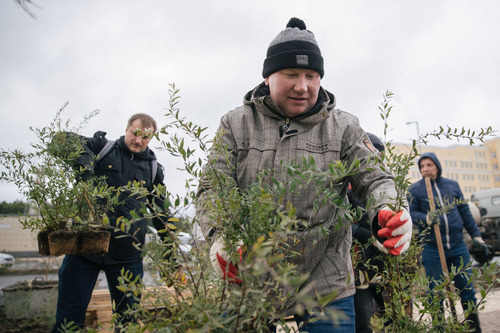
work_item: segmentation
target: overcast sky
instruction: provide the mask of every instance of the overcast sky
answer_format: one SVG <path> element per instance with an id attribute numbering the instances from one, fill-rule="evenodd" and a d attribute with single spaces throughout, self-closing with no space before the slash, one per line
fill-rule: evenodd
<path id="1" fill-rule="evenodd" d="M 214 132 L 222 115 L 241 104 L 244 94 L 262 81 L 262 66 L 268 45 L 293 16 L 301 18 L 315 35 L 325 60 L 325 75 L 321 84 L 336 96 L 338 107 L 356 115 L 365 130 L 381 136 L 384 128 L 378 109 L 386 89 L 395 92 L 389 126 L 392 130 L 387 139 L 397 142 L 409 142 L 418 135 L 415 124 L 405 124 L 417 120 L 421 133 L 433 131 L 441 125 L 476 129 L 489 126 L 500 129 L 500 117 L 497 109 L 500 104 L 500 1 L 436 1 L 320 1 L 268 0 L 236 1 L 186 0 L 106 1 L 32 0 L 38 7 L 30 6 L 35 19 L 22 10 L 14 0 L 1 0 L 0 5 L 0 126 L 2 148 L 23 148 L 35 139 L 28 128 L 46 126 L 64 103 L 70 102 L 62 117 L 78 120 L 93 110 L 100 109 L 100 114 L 87 127 L 83 134 L 90 136 L 97 130 L 104 130 L 112 140 L 124 134 L 127 117 L 139 111 L 153 115 L 161 126 L 167 120 L 164 116 L 168 103 L 169 82 L 181 89 L 181 113 L 191 121 L 209 127 L 210 133 Z M 172 190 L 182 192 L 183 176 L 175 171 L 173 158 L 163 151 L 156 151 L 160 162 L 167 168 L 166 183 Z M 0 183 L 0 202 L 21 198 L 14 187 Z"/>

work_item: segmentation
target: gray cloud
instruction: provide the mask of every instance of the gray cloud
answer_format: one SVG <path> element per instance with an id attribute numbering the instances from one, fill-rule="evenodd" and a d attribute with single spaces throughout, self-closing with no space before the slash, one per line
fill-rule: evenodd
<path id="1" fill-rule="evenodd" d="M 396 92 L 388 139 L 405 143 L 417 135 L 414 126 L 404 125 L 409 121 L 418 121 L 421 132 L 432 131 L 440 125 L 500 128 L 500 121 L 495 112 L 499 104 L 500 70 L 496 59 L 500 49 L 499 27 L 500 5 L 497 1 L 435 1 L 403 2 L 387 1 L 367 2 L 296 1 L 292 0 L 239 2 L 217 1 L 156 1 L 138 2 L 104 1 L 75 2 L 33 0 L 43 9 L 33 8 L 36 19 L 32 19 L 13 1 L 1 1 L 0 6 L 0 97 L 2 148 L 26 147 L 33 138 L 27 127 L 46 125 L 64 103 L 70 101 L 65 116 L 77 120 L 94 109 L 101 109 L 101 115 L 90 123 L 85 134 L 90 135 L 96 130 L 106 130 L 110 139 L 122 135 L 128 115 L 139 111 L 153 114 L 161 125 L 168 102 L 168 84 L 174 82 L 181 90 L 181 108 L 184 115 L 195 122 L 209 127 L 212 134 L 224 113 L 240 104 L 245 93 L 261 81 L 262 64 L 268 44 L 293 15 L 302 18 L 315 34 L 325 58 L 325 75 L 322 85 L 336 95 L 339 107 L 358 116 L 365 130 L 382 135 L 383 125 L 377 108 L 386 89 Z M 159 161 L 168 168 L 167 182 L 172 188 L 183 187 L 170 155 L 159 151 Z M 13 200 L 12 188 L 0 183 L 0 200 Z"/>

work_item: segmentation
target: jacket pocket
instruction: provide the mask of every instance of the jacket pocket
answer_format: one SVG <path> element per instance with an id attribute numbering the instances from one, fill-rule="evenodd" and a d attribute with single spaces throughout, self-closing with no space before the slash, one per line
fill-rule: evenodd
<path id="1" fill-rule="evenodd" d="M 274 166 L 278 142 L 274 140 L 261 140 L 254 138 L 253 139 L 237 142 L 237 152 L 236 169 L 238 184 L 239 186 L 244 188 L 255 180 L 255 175 L 262 170 L 272 170 Z"/>
<path id="2" fill-rule="evenodd" d="M 333 264 L 333 268 L 338 277 L 344 279 L 348 275 L 350 267 L 350 250 L 352 242 L 350 241 L 349 237 L 343 237 L 343 239 L 338 247 L 330 245 L 325 252 L 326 258 Z"/>
<path id="3" fill-rule="evenodd" d="M 323 170 L 327 169 L 329 163 L 340 160 L 341 142 L 340 140 L 332 140 L 324 142 L 317 142 L 310 140 L 299 139 L 297 149 L 297 160 L 300 161 L 304 157 L 310 157 L 314 158 L 317 166 Z"/>
<path id="4" fill-rule="evenodd" d="M 122 172 L 120 163 L 111 159 L 107 159 L 102 161 L 98 165 L 98 170 L 97 175 L 103 175 L 107 178 L 106 183 L 111 186 L 118 187 L 123 186 Z"/>

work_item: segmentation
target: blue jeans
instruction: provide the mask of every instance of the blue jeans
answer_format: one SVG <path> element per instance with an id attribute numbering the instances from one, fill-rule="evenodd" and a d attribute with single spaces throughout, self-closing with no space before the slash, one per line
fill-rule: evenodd
<path id="1" fill-rule="evenodd" d="M 437 283 L 443 280 L 442 269 L 439 256 L 438 248 L 430 245 L 425 245 L 422 254 L 422 261 L 427 277 L 431 279 L 429 287 L 433 291 Z M 461 300 L 463 306 L 469 302 L 476 304 L 475 290 L 472 283 L 468 283 L 468 280 L 472 274 L 472 268 L 470 268 L 454 277 L 455 287 L 459 292 Z M 450 273 L 452 266 L 459 268 L 462 259 L 465 266 L 470 262 L 470 255 L 466 246 L 463 242 L 462 244 L 449 250 L 445 249 L 445 254 L 448 270 Z"/>
<path id="2" fill-rule="evenodd" d="M 295 315 L 295 319 L 298 326 L 302 322 L 306 323 L 300 328 L 300 332 L 319 333 L 335 332 L 336 333 L 355 333 L 355 321 L 354 300 L 354 296 L 349 297 L 334 301 L 328 304 L 325 308 L 326 311 L 333 309 L 342 312 L 343 315 L 348 317 L 337 322 L 329 318 L 321 316 L 319 320 L 312 322 L 307 321 L 310 319 L 319 317 L 317 315 L 311 316 L 308 312 L 301 316 Z"/>
<path id="3" fill-rule="evenodd" d="M 79 255 L 66 255 L 60 268 L 59 273 L 58 300 L 55 326 L 52 332 L 59 332 L 61 325 L 72 321 L 78 326 L 84 328 L 86 311 L 92 295 L 93 290 L 101 269 L 105 272 L 111 299 L 116 304 L 115 313 L 122 314 L 129 308 L 139 302 L 131 296 L 128 297 L 122 292 L 117 289 L 118 283 L 118 277 L 120 277 L 122 268 L 126 271 L 131 272 L 135 277 L 139 275 L 142 278 L 144 274 L 142 261 L 133 263 L 121 264 L 105 264 L 102 259 L 101 262 L 95 262 Z M 131 318 L 123 317 L 120 321 L 122 322 L 131 321 Z"/>

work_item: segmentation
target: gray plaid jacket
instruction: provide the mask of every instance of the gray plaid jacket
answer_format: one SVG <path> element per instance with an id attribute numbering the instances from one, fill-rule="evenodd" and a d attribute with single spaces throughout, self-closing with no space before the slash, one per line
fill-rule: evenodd
<path id="1" fill-rule="evenodd" d="M 374 157 L 368 138 L 355 116 L 335 108 L 335 97 L 321 87 L 319 100 L 312 113 L 302 117 L 297 117 L 290 120 L 288 129 L 279 128 L 286 124 L 287 118 L 272 101 L 268 92 L 268 88 L 262 83 L 244 97 L 244 105 L 229 112 L 223 116 L 218 130 L 223 141 L 230 151 L 230 168 L 223 157 L 216 161 L 216 167 L 234 178 L 238 187 L 244 189 L 255 180 L 256 174 L 263 169 L 280 170 L 280 162 L 301 161 L 303 157 L 314 157 L 316 165 L 326 171 L 329 163 L 341 160 L 349 164 L 357 158 L 361 163 L 361 170 L 345 182 L 335 185 L 334 190 L 345 198 L 349 182 L 351 183 L 354 195 L 364 201 L 372 194 L 378 207 L 386 203 L 393 203 L 396 195 L 392 176 L 376 168 L 362 168 L 367 160 Z M 296 207 L 297 217 L 304 221 L 307 228 L 303 231 L 297 231 L 297 237 L 302 240 L 299 244 L 307 249 L 294 263 L 298 265 L 298 273 L 306 273 L 310 276 L 301 289 L 324 296 L 334 291 L 339 291 L 338 299 L 353 295 L 355 291 L 350 251 L 352 241 L 351 236 L 351 229 L 349 225 L 339 228 L 334 227 L 340 213 L 338 208 L 331 206 L 322 207 L 316 214 L 312 205 L 317 193 L 312 187 L 284 197 L 285 202 L 291 202 Z M 202 204 L 198 204 L 198 219 L 205 237 L 210 237 L 215 225 L 203 215 Z M 284 306 L 286 315 L 293 314 L 294 298 L 290 297 L 289 301 Z M 376 217 L 376 210 L 368 211 L 370 222 Z M 326 235 L 320 231 L 321 226 L 331 232 Z M 290 290 L 282 290 L 282 295 L 287 295 Z"/>

